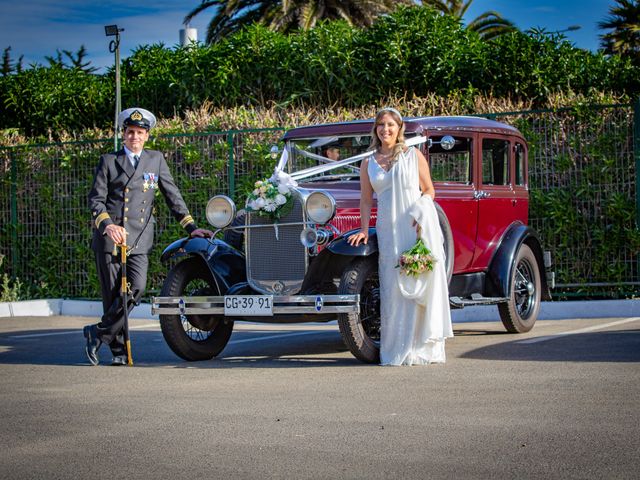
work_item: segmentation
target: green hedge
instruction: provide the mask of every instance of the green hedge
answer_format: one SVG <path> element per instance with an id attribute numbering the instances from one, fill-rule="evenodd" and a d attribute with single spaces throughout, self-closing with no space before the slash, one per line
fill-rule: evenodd
<path id="1" fill-rule="evenodd" d="M 390 15 L 382 17 L 369 29 L 354 28 L 342 21 L 322 23 L 312 30 L 288 35 L 273 32 L 260 25 L 251 26 L 214 45 L 172 49 L 159 45 L 142 46 L 122 62 L 122 105 L 140 105 L 166 118 L 196 109 L 206 101 L 215 106 L 290 104 L 317 107 L 339 105 L 346 108 L 375 104 L 390 96 L 409 99 L 434 94 L 468 99 L 470 107 L 477 95 L 525 99 L 543 106 L 551 95 L 561 92 L 588 94 L 592 89 L 633 96 L 640 92 L 640 72 L 627 61 L 576 48 L 557 35 L 510 33 L 487 43 L 451 17 L 441 15 L 427 7 L 403 8 Z M 57 67 L 37 67 L 0 78 L 0 129 L 20 128 L 27 136 L 77 132 L 86 127 L 108 128 L 112 117 L 114 73 L 98 75 Z"/>

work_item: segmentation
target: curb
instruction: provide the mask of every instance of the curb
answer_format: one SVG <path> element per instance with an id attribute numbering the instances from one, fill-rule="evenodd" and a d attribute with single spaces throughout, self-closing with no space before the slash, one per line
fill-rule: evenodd
<path id="1" fill-rule="evenodd" d="M 576 318 L 607 318 L 640 317 L 640 299 L 630 299 L 626 300 L 598 300 L 582 301 L 542 302 L 538 320 L 556 320 Z M 57 299 L 44 299 L 15 302 L 0 302 L 0 317 L 57 316 L 74 316 L 97 317 L 102 316 L 102 303 L 98 301 L 92 301 Z M 498 308 L 494 305 L 487 306 L 475 306 L 451 310 L 453 323 L 478 322 L 491 322 L 499 320 Z M 158 320 L 158 315 L 151 315 L 151 304 L 143 303 L 135 308 L 131 313 L 130 318 Z"/>

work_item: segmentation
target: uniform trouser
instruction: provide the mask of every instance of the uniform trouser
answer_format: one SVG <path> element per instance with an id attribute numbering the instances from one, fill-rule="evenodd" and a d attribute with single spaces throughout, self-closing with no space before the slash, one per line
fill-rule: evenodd
<path id="1" fill-rule="evenodd" d="M 108 344 L 114 356 L 126 354 L 123 331 L 124 325 L 124 311 L 122 303 L 121 282 L 121 254 L 115 255 L 103 252 L 96 252 L 96 266 L 101 289 L 104 314 L 96 327 L 97 337 L 104 343 Z M 136 254 L 127 257 L 127 281 L 130 285 L 131 292 L 128 296 L 128 311 L 130 312 L 134 305 L 139 302 L 145 290 L 148 266 L 148 254 Z"/>

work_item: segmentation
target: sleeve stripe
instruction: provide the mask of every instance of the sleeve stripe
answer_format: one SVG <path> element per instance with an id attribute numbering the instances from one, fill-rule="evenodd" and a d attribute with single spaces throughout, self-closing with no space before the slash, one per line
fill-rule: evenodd
<path id="1" fill-rule="evenodd" d="M 96 228 L 99 228 L 100 224 L 105 220 L 111 217 L 109 215 L 107 212 L 104 212 L 102 213 L 96 217 L 95 222 Z"/>
<path id="2" fill-rule="evenodd" d="M 194 223 L 194 220 L 192 216 L 190 215 L 186 215 L 180 222 L 180 224 L 183 228 L 187 226 L 188 224 L 193 223 Z"/>

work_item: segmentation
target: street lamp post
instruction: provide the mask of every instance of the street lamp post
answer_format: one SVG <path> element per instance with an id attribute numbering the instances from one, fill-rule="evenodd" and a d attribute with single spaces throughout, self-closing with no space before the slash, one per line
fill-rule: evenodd
<path id="1" fill-rule="evenodd" d="M 116 25 L 109 25 L 104 27 L 105 29 L 105 35 L 108 37 L 115 36 L 115 40 L 112 40 L 109 45 L 109 51 L 115 54 L 115 66 L 116 88 L 115 118 L 114 123 L 114 149 L 118 151 L 118 117 L 121 110 L 120 72 L 120 51 L 119 47 L 120 41 L 120 32 L 124 31 L 124 29 L 120 28 Z"/>

